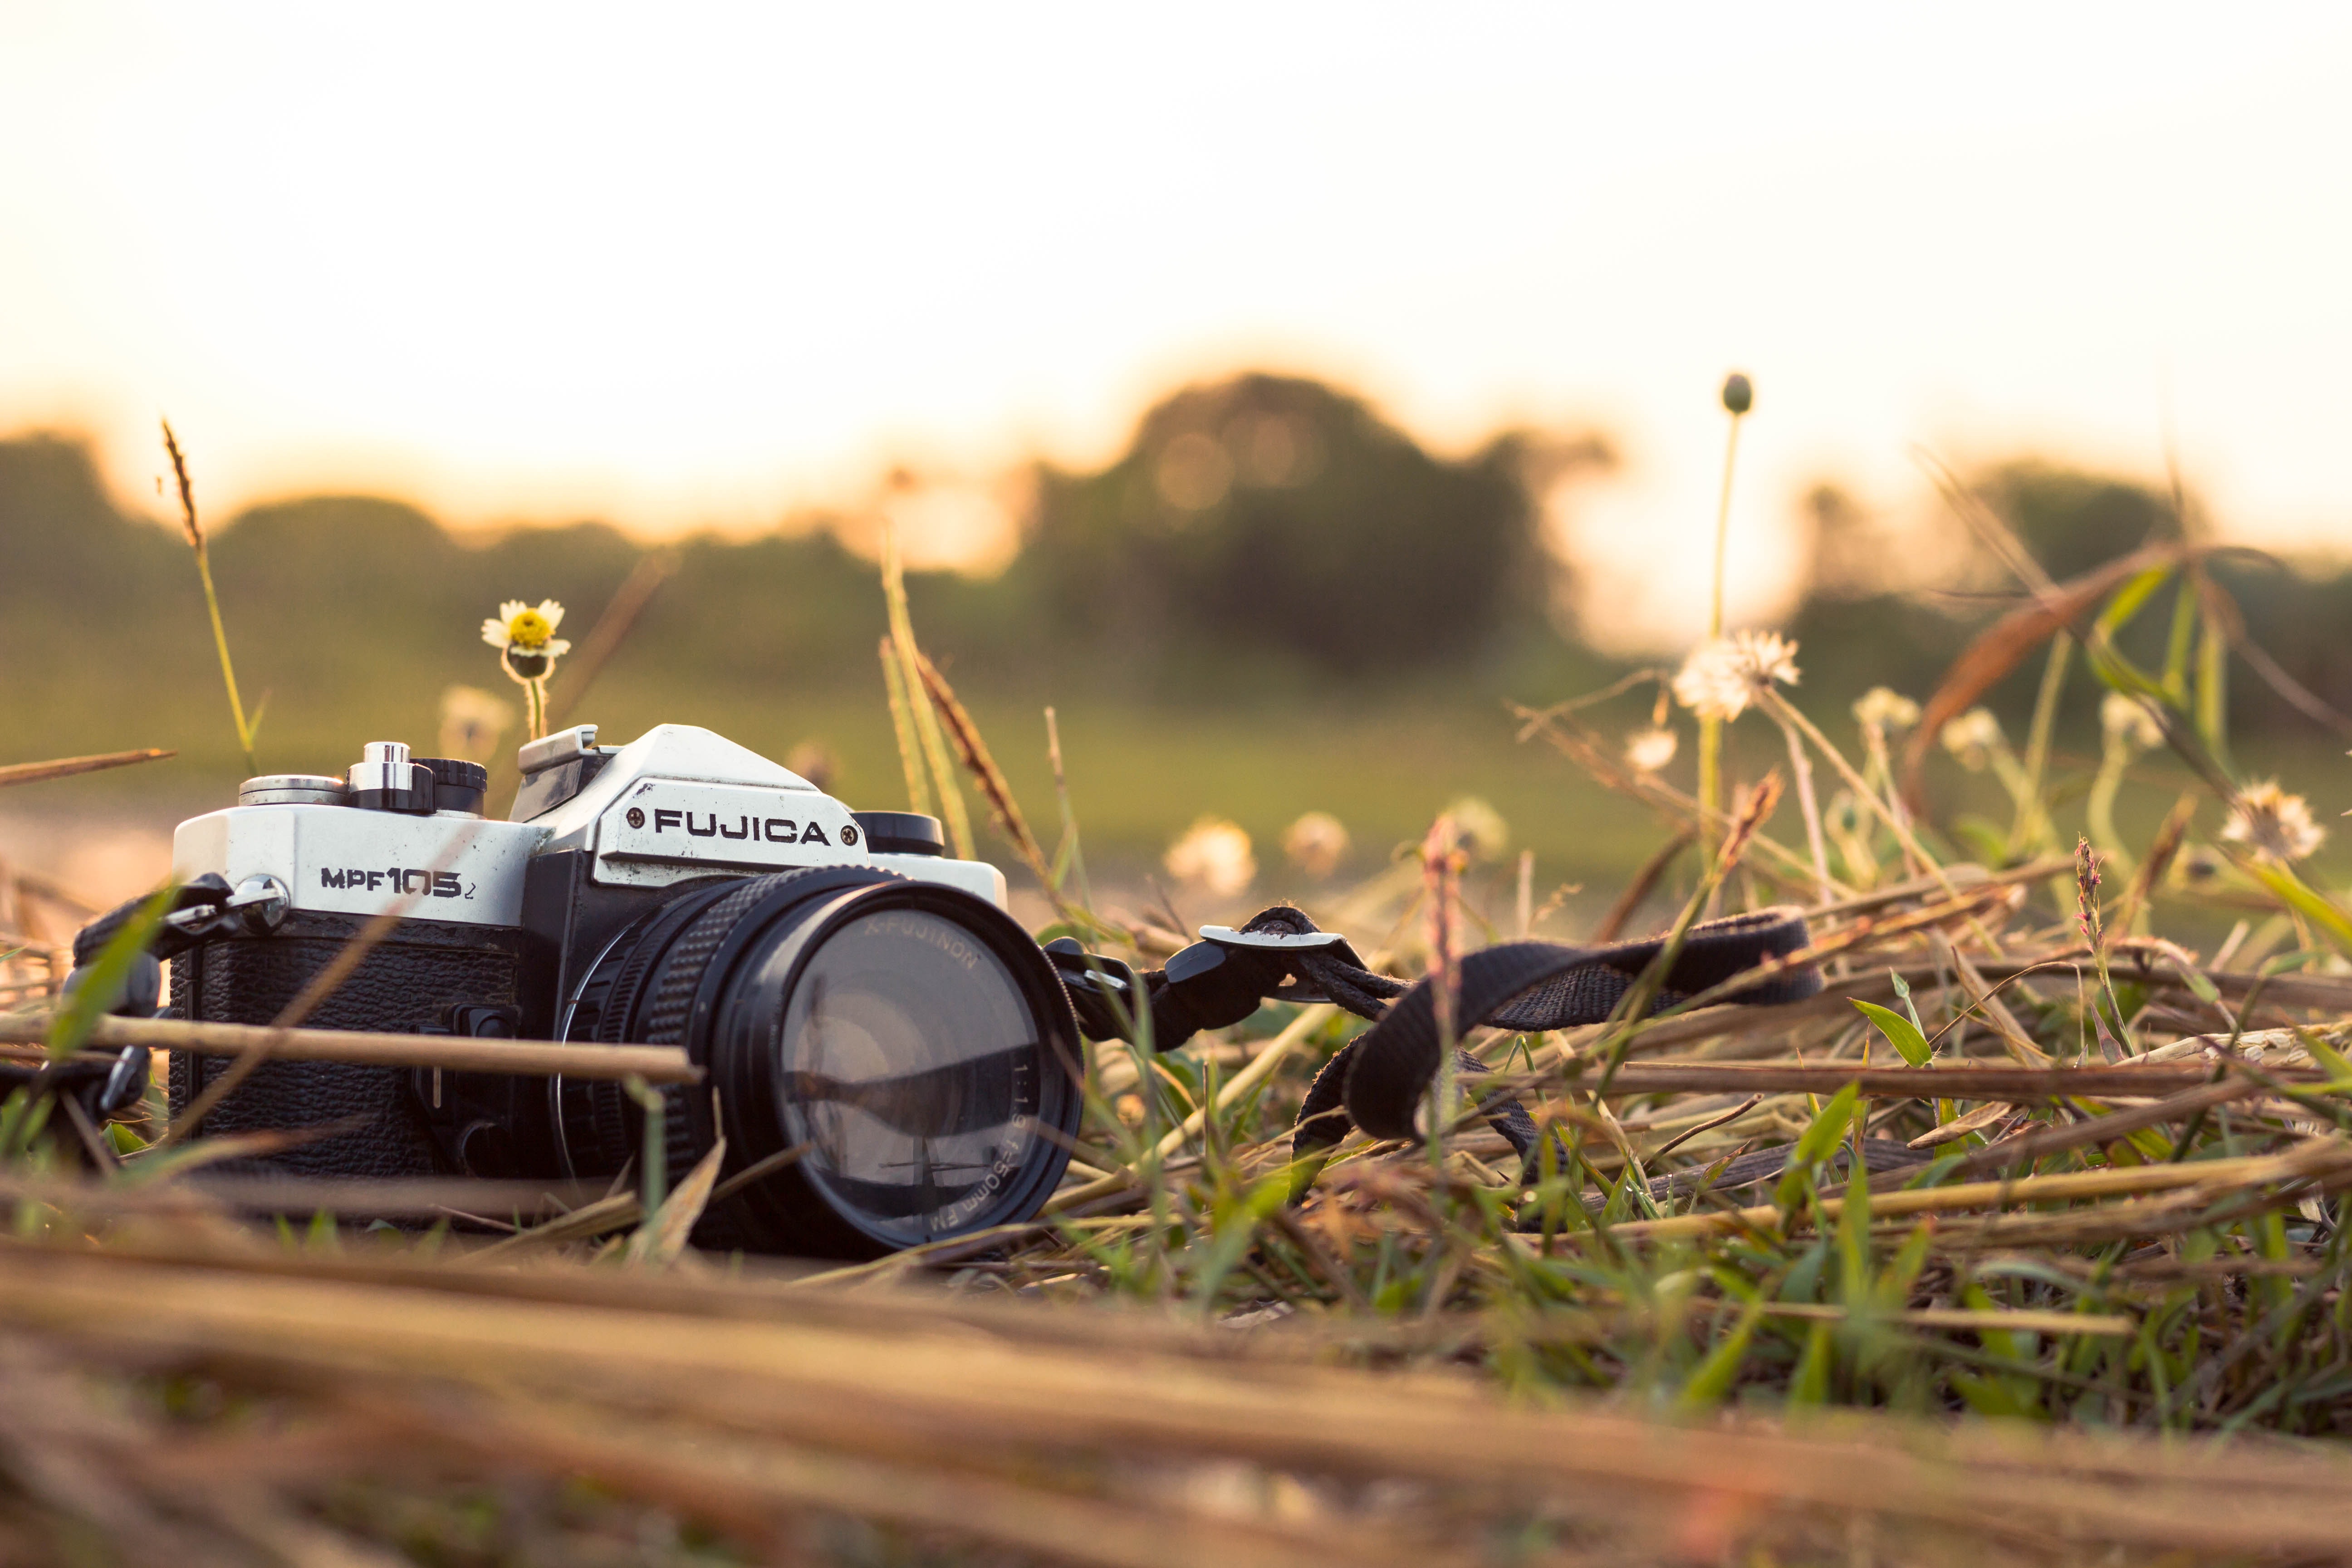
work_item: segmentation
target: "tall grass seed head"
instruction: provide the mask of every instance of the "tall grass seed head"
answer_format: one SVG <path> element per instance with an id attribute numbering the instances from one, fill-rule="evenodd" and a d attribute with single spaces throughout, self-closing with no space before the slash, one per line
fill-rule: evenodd
<path id="1" fill-rule="evenodd" d="M 1859 724 L 1866 731 L 1875 731 L 1882 734 L 1906 731 L 1916 725 L 1922 714 L 1918 703 L 1884 685 L 1874 687 L 1853 705 L 1853 712 Z"/>
<path id="2" fill-rule="evenodd" d="M 1722 387 L 1721 397 L 1724 407 L 1735 416 L 1743 416 L 1752 408 L 1754 398 L 1752 384 L 1746 374 L 1733 372 L 1727 379 Z"/>
<path id="3" fill-rule="evenodd" d="M 482 622 L 482 641 L 500 650 L 503 663 L 510 677 L 520 682 L 541 679 L 549 673 L 554 659 L 571 651 L 570 642 L 553 636 L 565 613 L 561 603 L 548 598 L 533 607 L 521 601 L 502 602 L 498 616 Z"/>
<path id="4" fill-rule="evenodd" d="M 1306 875 L 1319 879 L 1336 872 L 1351 844 L 1349 833 L 1339 819 L 1328 812 L 1310 811 L 1299 816 L 1285 831 L 1281 843 L 1285 857 Z"/>
<path id="5" fill-rule="evenodd" d="M 1947 722 L 1939 735 L 1940 743 L 1969 771 L 1980 772 L 1987 766 L 1995 749 L 2005 743 L 1999 720 L 1989 708 L 1977 707 Z"/>
<path id="6" fill-rule="evenodd" d="M 1628 740 L 1625 750 L 1626 762 L 1639 773 L 1654 773 L 1666 766 L 1673 759 L 1678 750 L 1678 736 L 1671 730 L 1656 724 L 1634 732 Z"/>
<path id="7" fill-rule="evenodd" d="M 2304 796 L 2285 793 L 2274 779 L 2251 784 L 2241 792 L 2220 835 L 2226 841 L 2240 844 L 2260 857 L 2284 864 L 2305 858 L 2316 850 L 2325 838 L 2326 830 L 2317 825 Z"/>
<path id="8" fill-rule="evenodd" d="M 2120 743 L 2136 750 L 2146 751 L 2161 744 L 2164 735 L 2162 726 L 2141 700 L 2123 692 L 2112 690 L 2103 699 L 2100 710 L 2103 732 L 2110 745 Z"/>
<path id="9" fill-rule="evenodd" d="M 1245 889 L 1255 879 L 1258 869 L 1248 833 L 1228 819 L 1203 816 L 1171 846 L 1163 857 L 1163 866 L 1171 877 L 1219 898 L 1234 897 Z"/>
<path id="10" fill-rule="evenodd" d="M 1672 682 L 1675 698 L 1702 719 L 1733 721 L 1775 683 L 1796 685 L 1801 676 L 1793 657 L 1799 645 L 1773 632 L 1742 631 L 1730 637 L 1707 639 L 1692 651 Z"/>
<path id="11" fill-rule="evenodd" d="M 2102 880 L 2099 858 L 2086 837 L 2079 837 L 2074 860 L 2078 899 L 2078 923 L 2085 942 L 2096 948 L 2102 936 L 2098 891 Z"/>
<path id="12" fill-rule="evenodd" d="M 184 531 L 192 548 L 199 552 L 205 549 L 205 542 L 194 500 L 192 485 L 184 452 L 177 442 L 175 434 L 167 419 L 161 422 L 165 447 L 173 472 L 179 500 L 181 503 Z M 157 481 L 159 494 L 163 491 L 160 475 Z"/>

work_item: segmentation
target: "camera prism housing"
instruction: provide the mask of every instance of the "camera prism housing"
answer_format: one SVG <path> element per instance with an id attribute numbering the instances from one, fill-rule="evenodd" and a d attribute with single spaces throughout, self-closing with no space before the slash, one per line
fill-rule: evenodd
<path id="1" fill-rule="evenodd" d="M 281 775 L 247 781 L 236 806 L 190 819 L 174 835 L 174 879 L 220 879 L 256 911 L 173 958 L 170 996 L 180 1017 L 268 1025 L 376 921 L 380 938 L 303 1020 L 315 1027 L 679 1046 L 704 1072 L 700 1083 L 663 1089 L 657 1137 L 648 1145 L 648 1113 L 620 1083 L 284 1061 L 263 1063 L 205 1112 L 205 1133 L 293 1133 L 253 1165 L 310 1176 L 393 1178 L 446 1174 L 610 1182 L 658 1151 L 673 1184 L 724 1138 L 723 1178 L 770 1160 L 772 1171 L 708 1208 L 694 1236 L 700 1246 L 835 1257 L 866 1257 L 1031 1217 L 1060 1180 L 1080 1114 L 1083 1049 L 1070 998 L 1050 959 L 1007 913 L 1003 875 L 990 864 L 946 858 L 937 821 L 909 813 L 856 813 L 786 769 L 705 729 L 663 724 L 621 749 L 600 748 L 589 725 L 526 744 L 512 820 L 483 818 L 484 769 L 373 742 L 346 777 Z M 170 1087 L 175 1114 L 231 1068 L 228 1059 L 175 1054 Z"/>

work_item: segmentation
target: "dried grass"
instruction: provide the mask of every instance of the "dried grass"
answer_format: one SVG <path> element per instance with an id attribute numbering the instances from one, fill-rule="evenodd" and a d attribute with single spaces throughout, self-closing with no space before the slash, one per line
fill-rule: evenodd
<path id="1" fill-rule="evenodd" d="M 0 1138 L 0 1562 L 1319 1563 L 2137 1563 L 2343 1562 L 2352 1555 L 2352 1241 L 2341 1221 L 2352 1178 L 2352 968 L 2339 951 L 2231 969 L 2140 931 L 2196 904 L 2273 910 L 2325 942 L 2352 921 L 2286 865 L 2241 863 L 2193 886 L 2180 874 L 2195 797 L 2173 812 L 2119 891 L 2065 853 L 2046 737 L 2068 659 L 2052 656 L 2006 865 L 1980 869 L 1897 795 L 1883 735 L 1858 771 L 1811 720 L 1774 699 L 1801 784 L 1818 759 L 1848 795 L 1834 868 L 1809 798 L 1807 853 L 1768 837 L 1776 778 L 1727 813 L 1620 763 L 1587 715 L 1650 679 L 1519 717 L 1535 737 L 1662 816 L 1660 848 L 1605 920 L 1612 935 L 1654 890 L 1682 900 L 1678 931 L 1715 896 L 1806 903 L 1824 994 L 1780 1007 L 1725 1004 L 1755 973 L 1648 1015 L 1533 1038 L 1458 1029 L 1493 1074 L 1463 1074 L 1460 1090 L 1511 1089 L 1557 1138 L 1528 1170 L 1456 1092 L 1441 1089 L 1413 1141 L 1350 1138 L 1310 1168 L 1291 1163 L 1290 1124 L 1308 1079 L 1354 1026 L 1330 1005 L 1285 1006 L 1158 1058 L 1097 1052 L 1071 1175 L 1038 1219 L 843 1268 L 710 1257 L 688 1245 L 701 1207 L 802 1151 L 729 1176 L 714 1152 L 665 1196 L 533 1184 L 257 1182 L 215 1172 L 287 1138 L 172 1140 L 153 1105 L 121 1162 L 10 1100 Z M 949 747 L 1069 928 L 1140 963 L 1184 938 L 1094 910 L 1065 791 L 1060 849 L 1048 857 L 955 692 L 919 647 L 892 561 L 882 655 L 913 802 L 961 812 Z M 2215 701 L 2197 671 L 2134 672 L 2106 634 L 2148 571 L 2195 571 L 2194 552 L 2160 551 L 2062 587 L 2018 565 L 2034 603 L 1992 630 L 1946 684 L 1947 710 L 2069 628 L 2104 680 L 2176 702 L 2175 747 L 2201 779 Z M 100 1018 L 85 1044 L 425 1066 L 688 1078 L 677 1052 L 307 1031 L 290 1016 L 267 1030 Z M 1420 856 L 1330 900 L 1326 921 L 1388 937 L 1378 963 L 1447 977 L 1495 892 L 1441 822 Z M 0 1066 L 39 1063 L 57 949 L 45 938 L 16 956 Z M 1915 1067 L 1853 1005 L 1904 1008 Z M 1719 846 L 1676 882 L 1683 847 Z"/>

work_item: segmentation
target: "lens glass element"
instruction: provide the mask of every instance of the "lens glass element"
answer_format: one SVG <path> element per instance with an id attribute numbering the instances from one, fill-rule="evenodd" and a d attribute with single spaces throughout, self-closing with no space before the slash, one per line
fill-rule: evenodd
<path id="1" fill-rule="evenodd" d="M 826 936 L 806 961 L 792 990 L 778 1038 L 777 1108 L 789 1142 L 812 1145 L 801 1170 L 894 1245 L 912 1245 L 987 1223 L 1033 1152 L 1041 1089 L 1041 1029 L 1007 966 L 977 934 L 951 920 L 919 909 L 887 908 L 853 919 Z"/>

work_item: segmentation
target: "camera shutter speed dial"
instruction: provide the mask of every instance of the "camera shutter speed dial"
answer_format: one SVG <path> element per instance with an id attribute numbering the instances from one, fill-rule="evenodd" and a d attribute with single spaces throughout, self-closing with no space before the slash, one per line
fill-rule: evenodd
<path id="1" fill-rule="evenodd" d="M 347 783 L 352 805 L 362 809 L 427 815 L 435 810 L 436 780 L 430 770 L 411 762 L 407 745 L 400 742 L 366 742 L 362 761 L 351 768 Z"/>

